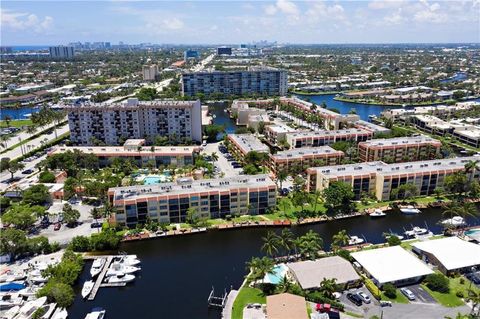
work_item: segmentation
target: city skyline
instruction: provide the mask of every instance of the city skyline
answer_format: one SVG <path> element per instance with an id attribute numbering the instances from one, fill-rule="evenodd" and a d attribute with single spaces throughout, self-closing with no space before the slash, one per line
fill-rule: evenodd
<path id="1" fill-rule="evenodd" d="M 359 2 L 341 1 L 296 1 L 278 0 L 274 1 L 236 1 L 232 2 L 206 1 L 177 2 L 169 1 L 84 1 L 72 2 L 54 1 L 20 2 L 4 1 L 1 9 L 2 45 L 36 45 L 65 44 L 76 41 L 101 41 L 135 43 L 207 44 L 228 43 L 249 43 L 265 39 L 282 43 L 302 44 L 379 43 L 477 43 L 480 38 L 478 13 L 480 6 L 479 0 L 465 1 L 363 1 Z"/>

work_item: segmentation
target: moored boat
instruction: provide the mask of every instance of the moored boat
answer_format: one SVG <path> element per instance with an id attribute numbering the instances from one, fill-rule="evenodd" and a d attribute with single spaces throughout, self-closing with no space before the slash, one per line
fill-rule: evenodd
<path id="1" fill-rule="evenodd" d="M 373 218 L 384 217 L 386 216 L 386 213 L 379 209 L 375 209 L 374 212 L 370 213 L 369 216 Z"/>
<path id="2" fill-rule="evenodd" d="M 137 272 L 142 269 L 138 267 L 127 265 L 123 263 L 119 262 L 114 262 L 110 267 L 106 273 L 106 277 L 114 276 L 118 274 L 131 274 Z"/>
<path id="3" fill-rule="evenodd" d="M 93 308 L 91 312 L 86 315 L 85 319 L 103 319 L 105 316 L 106 311 L 103 308 L 99 307 L 95 307 L 97 308 Z"/>
<path id="4" fill-rule="evenodd" d="M 92 278 L 96 276 L 102 271 L 103 265 L 104 265 L 106 261 L 105 258 L 98 258 L 96 259 L 95 259 L 91 267 L 90 272 Z"/>
<path id="5" fill-rule="evenodd" d="M 364 239 L 361 238 L 357 236 L 349 236 L 348 245 L 352 246 L 353 245 L 358 245 L 364 243 Z"/>
<path id="6" fill-rule="evenodd" d="M 421 211 L 413 206 L 409 205 L 411 206 L 408 206 L 400 208 L 400 211 L 404 214 L 408 215 L 412 215 L 421 213 Z"/>
<path id="7" fill-rule="evenodd" d="M 126 283 L 124 284 L 131 282 L 135 279 L 135 276 L 130 274 L 116 274 L 118 275 L 111 276 L 105 279 L 106 282 L 109 283 Z"/>
<path id="8" fill-rule="evenodd" d="M 442 224 L 451 226 L 456 227 L 460 227 L 465 225 L 466 223 L 464 219 L 460 216 L 454 216 L 454 217 L 441 221 Z"/>
<path id="9" fill-rule="evenodd" d="M 90 280 L 86 281 L 85 281 L 83 286 L 82 289 L 81 294 L 83 298 L 85 298 L 89 295 L 92 290 L 94 286 L 94 281 Z"/>
<path id="10" fill-rule="evenodd" d="M 405 233 L 404 233 L 406 237 L 411 238 L 418 236 L 426 235 L 429 233 L 428 229 L 415 226 L 415 227 L 412 228 L 412 230 L 405 231 Z"/>

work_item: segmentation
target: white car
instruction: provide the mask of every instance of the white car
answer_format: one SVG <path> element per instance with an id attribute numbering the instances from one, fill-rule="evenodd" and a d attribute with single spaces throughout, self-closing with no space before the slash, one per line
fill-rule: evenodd
<path id="1" fill-rule="evenodd" d="M 370 297 L 365 293 L 363 291 L 359 291 L 358 293 L 357 291 L 357 294 L 362 300 L 365 304 L 369 304 L 371 301 Z"/>
<path id="2" fill-rule="evenodd" d="M 412 291 L 407 288 L 401 288 L 400 290 L 408 299 L 412 301 L 416 299 L 416 298 Z"/>

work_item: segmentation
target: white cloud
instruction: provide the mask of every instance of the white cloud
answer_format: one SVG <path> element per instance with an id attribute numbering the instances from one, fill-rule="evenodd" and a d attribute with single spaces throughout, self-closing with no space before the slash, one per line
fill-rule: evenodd
<path id="1" fill-rule="evenodd" d="M 277 11 L 277 9 L 275 5 L 267 5 L 264 9 L 265 14 L 270 15 L 275 15 Z"/>
<path id="2" fill-rule="evenodd" d="M 171 18 L 169 18 L 162 20 L 163 25 L 168 29 L 175 30 L 181 29 L 185 26 L 184 25 L 183 21 L 175 17 Z"/>
<path id="3" fill-rule="evenodd" d="M 413 17 L 413 20 L 420 23 L 426 22 L 431 23 L 441 23 L 448 22 L 449 18 L 446 12 L 440 11 L 441 7 L 439 3 L 435 3 L 430 5 L 427 0 L 420 0 L 422 7 L 421 9 L 417 10 Z"/>
<path id="4" fill-rule="evenodd" d="M 165 33 L 165 30 L 181 30 L 185 28 L 185 24 L 181 17 L 170 12 L 165 11 L 161 10 L 148 10 L 138 9 L 133 7 L 127 6 L 116 6 L 112 7 L 112 11 L 122 14 L 134 16 L 139 18 L 145 23 L 145 27 L 149 29 L 155 33 Z"/>
<path id="5" fill-rule="evenodd" d="M 298 8 L 293 2 L 285 0 L 278 0 L 276 4 L 276 7 L 282 12 L 288 15 L 297 15 L 299 14 L 299 10 Z"/>
<path id="6" fill-rule="evenodd" d="M 391 14 L 386 16 L 383 18 L 383 22 L 388 25 L 397 25 L 403 23 L 406 19 L 403 17 L 401 8 L 400 7 L 397 11 Z"/>
<path id="7" fill-rule="evenodd" d="M 405 2 L 405 0 L 374 0 L 368 3 L 368 7 L 369 9 L 378 10 L 386 9 L 397 8 L 401 7 Z"/>
<path id="8" fill-rule="evenodd" d="M 16 30 L 31 30 L 37 33 L 41 33 L 49 30 L 53 25 L 53 18 L 49 16 L 46 16 L 42 19 L 37 16 L 37 15 L 29 13 L 12 11 L 10 10 L 0 9 L 0 18 L 1 24 L 3 28 L 8 28 Z"/>
<path id="9" fill-rule="evenodd" d="M 312 23 L 316 23 L 327 20 L 332 21 L 336 21 L 340 22 L 345 25 L 349 25 L 351 24 L 345 12 L 345 9 L 339 4 L 328 5 L 328 3 L 323 1 L 319 1 L 314 3 L 306 12 L 307 21 Z M 340 27 L 337 24 L 336 27 Z"/>

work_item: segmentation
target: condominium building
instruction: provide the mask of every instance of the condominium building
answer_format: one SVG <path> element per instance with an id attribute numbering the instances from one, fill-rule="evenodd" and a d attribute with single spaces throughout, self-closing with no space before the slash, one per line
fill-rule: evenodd
<path id="1" fill-rule="evenodd" d="M 136 165 L 140 167 L 152 165 L 156 167 L 172 165 L 178 167 L 194 164 L 194 160 L 200 151 L 200 147 L 192 146 L 165 146 L 161 147 L 155 146 L 144 146 L 145 140 L 141 139 L 139 140 L 127 140 L 123 147 L 121 146 L 67 146 L 55 147 L 52 151 L 48 153 L 49 156 L 62 153 L 79 151 L 81 152 L 95 155 L 98 159 L 101 167 L 110 165 L 114 159 L 118 158 L 133 161 Z"/>
<path id="2" fill-rule="evenodd" d="M 155 64 L 151 65 L 143 65 L 142 70 L 143 80 L 146 81 L 155 81 L 157 78 L 159 74 L 158 66 Z"/>
<path id="3" fill-rule="evenodd" d="M 440 154 L 441 142 L 427 136 L 418 136 L 416 137 L 405 137 L 385 139 L 376 139 L 358 143 L 358 147 L 360 160 L 365 162 L 376 161 L 383 161 L 393 163 L 430 159 L 434 159 Z"/>
<path id="4" fill-rule="evenodd" d="M 265 127 L 264 134 L 267 140 L 274 145 L 277 145 L 283 141 L 286 141 L 286 134 L 289 133 L 297 132 L 297 130 L 286 125 L 269 125 Z"/>
<path id="5" fill-rule="evenodd" d="M 280 171 L 297 174 L 302 173 L 308 168 L 311 167 L 335 165 L 339 164 L 344 155 L 343 151 L 338 151 L 328 146 L 323 146 L 319 147 L 295 149 L 279 152 L 275 154 L 271 154 L 268 164 L 273 173 L 277 175 Z"/>
<path id="6" fill-rule="evenodd" d="M 75 50 L 73 46 L 51 46 L 53 47 L 49 47 L 49 51 L 50 57 L 54 58 L 69 59 L 73 58 L 75 54 Z"/>
<path id="7" fill-rule="evenodd" d="M 269 149 L 267 145 L 263 144 L 255 135 L 251 134 L 228 134 L 229 148 L 230 151 L 234 157 L 243 162 L 246 155 L 250 152 L 254 151 L 260 153 L 269 153 Z"/>
<path id="8" fill-rule="evenodd" d="M 276 184 L 266 175 L 253 175 L 228 178 L 202 180 L 180 179 L 173 183 L 124 187 L 110 188 L 108 194 L 110 200 L 115 209 L 115 221 L 122 226 L 134 227 L 138 223 L 145 223 L 148 219 L 160 222 L 177 223 L 186 222 L 188 208 L 195 208 L 201 218 L 223 218 L 228 215 L 241 215 L 248 214 L 253 215 L 266 213 L 267 209 L 276 205 Z"/>
<path id="9" fill-rule="evenodd" d="M 433 194 L 436 188 L 444 188 L 445 177 L 456 172 L 465 172 L 465 164 L 472 160 L 478 160 L 479 157 L 471 156 L 473 157 L 452 158 L 423 161 L 389 164 L 380 161 L 355 164 L 320 167 L 316 167 L 307 169 L 307 190 L 311 192 L 315 190 L 322 190 L 328 187 L 331 182 L 338 181 L 342 181 L 352 186 L 356 200 L 360 199 L 363 193 L 367 193 L 374 194 L 378 200 L 390 200 L 392 190 L 396 189 L 401 185 L 409 183 L 415 185 L 419 195 L 428 195 Z M 468 178 L 475 180 L 480 180 L 480 171 L 475 169 L 468 172 Z"/>
<path id="10" fill-rule="evenodd" d="M 200 93 L 209 96 L 213 94 L 227 95 L 249 95 L 254 94 L 274 96 L 281 96 L 286 94 L 288 89 L 287 72 L 288 71 L 270 68 L 251 68 L 247 71 L 224 71 L 186 73 L 182 74 L 182 95 L 187 96 L 194 96 Z"/>
<path id="11" fill-rule="evenodd" d="M 452 134 L 454 137 L 463 143 L 478 148 L 480 147 L 480 128 L 477 126 L 473 127 L 459 129 L 455 129 Z"/>
<path id="12" fill-rule="evenodd" d="M 202 122 L 200 101 L 187 101 L 159 100 L 144 102 L 137 99 L 129 99 L 125 102 L 111 103 L 88 103 L 77 105 L 64 106 L 67 111 L 70 131 L 70 140 L 76 145 L 92 145 L 96 140 L 109 145 L 119 145 L 123 140 L 145 138 L 148 142 L 152 142 L 156 136 L 166 136 L 175 140 L 190 140 L 201 142 L 202 138 Z"/>
<path id="13" fill-rule="evenodd" d="M 311 132 L 304 131 L 300 132 L 294 132 L 286 134 L 286 140 L 290 147 L 291 148 L 314 147 L 326 145 L 330 145 L 340 141 L 353 141 L 360 142 L 368 140 L 372 138 L 373 132 L 361 129 L 350 128 L 352 129 L 347 129 L 330 131 L 326 130 Z"/>
<path id="14" fill-rule="evenodd" d="M 417 115 L 412 118 L 413 124 L 419 129 L 425 132 L 436 135 L 444 136 L 452 132 L 453 128 L 449 123 L 443 120 L 431 115 Z"/>
<path id="15" fill-rule="evenodd" d="M 355 122 L 354 121 L 353 126 L 356 128 L 363 129 L 368 131 L 372 131 L 373 135 L 375 136 L 379 134 L 388 134 L 392 131 L 391 130 L 380 125 L 362 120 L 359 120 Z"/>

